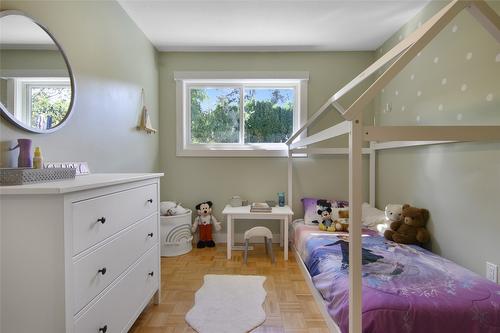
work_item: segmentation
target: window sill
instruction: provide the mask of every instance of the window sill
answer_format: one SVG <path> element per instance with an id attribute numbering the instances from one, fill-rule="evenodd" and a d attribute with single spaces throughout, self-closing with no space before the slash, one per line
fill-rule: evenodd
<path id="1" fill-rule="evenodd" d="M 285 144 L 256 144 L 254 145 L 233 145 L 235 146 L 226 145 L 222 146 L 218 145 L 191 145 L 187 147 L 178 147 L 176 154 L 177 156 L 192 157 L 288 157 L 288 151 Z"/>

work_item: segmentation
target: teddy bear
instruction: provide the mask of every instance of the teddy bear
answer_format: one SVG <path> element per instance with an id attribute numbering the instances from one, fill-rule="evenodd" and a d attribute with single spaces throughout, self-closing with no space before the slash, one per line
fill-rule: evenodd
<path id="1" fill-rule="evenodd" d="M 401 221 L 395 221 L 390 224 L 390 229 L 387 229 L 384 233 L 384 237 L 395 242 L 405 244 L 414 244 L 421 245 L 428 242 L 430 238 L 430 236 L 425 226 L 429 217 L 429 211 L 425 209 L 410 206 L 409 204 L 405 204 L 402 206 Z"/>
<path id="2" fill-rule="evenodd" d="M 341 209 L 337 211 L 338 213 L 338 217 L 334 222 L 334 231 L 347 232 L 348 232 L 349 226 L 349 210 L 347 209 Z"/>
<path id="3" fill-rule="evenodd" d="M 319 229 L 323 231 L 335 231 L 333 224 L 333 220 L 331 215 L 332 211 L 333 210 L 329 207 L 325 207 L 325 208 L 318 209 L 317 213 L 320 215 L 319 221 Z"/>
<path id="4" fill-rule="evenodd" d="M 390 226 L 393 222 L 400 222 L 402 219 L 402 206 L 404 205 L 398 204 L 390 204 L 386 205 L 384 213 L 385 213 L 385 221 L 377 226 L 377 230 L 381 233 L 384 233 Z"/>
<path id="5" fill-rule="evenodd" d="M 385 208 L 385 218 L 389 225 L 393 222 L 398 222 L 402 220 L 402 211 L 403 205 L 399 204 L 387 204 Z"/>
<path id="6" fill-rule="evenodd" d="M 194 234 L 198 228 L 199 230 L 199 240 L 197 244 L 197 248 L 212 247 L 216 246 L 212 236 L 212 225 L 216 232 L 222 230 L 221 224 L 212 214 L 212 208 L 213 204 L 210 200 L 196 205 L 196 209 L 198 214 L 192 226 L 192 231 Z"/>

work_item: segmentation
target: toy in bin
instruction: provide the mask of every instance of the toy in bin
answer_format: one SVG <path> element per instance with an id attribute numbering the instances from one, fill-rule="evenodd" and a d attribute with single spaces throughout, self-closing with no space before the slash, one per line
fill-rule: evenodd
<path id="1" fill-rule="evenodd" d="M 193 237 L 191 232 L 192 218 L 191 210 L 183 208 L 178 202 L 171 201 L 160 202 L 160 211 L 161 251 L 161 256 L 169 257 L 181 255 L 190 252 L 192 249 L 192 241 Z"/>
<path id="2" fill-rule="evenodd" d="M 192 232 L 195 233 L 198 229 L 199 235 L 199 240 L 197 244 L 197 248 L 212 247 L 216 246 L 212 236 L 213 227 L 215 231 L 219 231 L 222 229 L 221 224 L 212 214 L 212 208 L 213 204 L 211 201 L 208 201 L 197 204 L 196 208 L 198 215 L 195 219 L 192 228 Z"/>

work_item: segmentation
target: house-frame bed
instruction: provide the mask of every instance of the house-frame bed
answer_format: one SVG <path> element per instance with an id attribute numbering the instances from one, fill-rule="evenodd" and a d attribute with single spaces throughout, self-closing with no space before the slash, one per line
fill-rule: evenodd
<path id="1" fill-rule="evenodd" d="M 315 154 L 349 154 L 349 209 L 350 216 L 349 239 L 349 332 L 357 333 L 362 331 L 362 220 L 363 187 L 362 154 L 369 154 L 370 163 L 369 200 L 373 207 L 375 203 L 375 178 L 376 154 L 377 150 L 424 145 L 441 144 L 450 142 L 495 141 L 500 140 L 500 126 L 365 126 L 363 122 L 363 110 L 374 97 L 460 12 L 465 9 L 500 43 L 500 16 L 482 0 L 453 0 L 424 24 L 394 47 L 327 100 L 286 143 L 288 147 L 288 198 L 293 198 L 292 169 L 294 154 L 298 153 Z M 340 113 L 344 121 L 324 130 L 304 138 L 298 137 L 332 106 Z M 359 97 L 347 108 L 340 105 L 339 99 L 355 87 L 386 66 L 388 66 Z M 311 148 L 310 145 L 346 134 L 349 134 L 349 148 Z M 306 268 L 297 252 L 296 257 L 317 302 L 322 303 L 322 298 L 314 286 Z M 322 304 L 319 304 L 330 329 L 341 332 Z M 369 148 L 364 148 L 364 141 L 369 141 Z"/>

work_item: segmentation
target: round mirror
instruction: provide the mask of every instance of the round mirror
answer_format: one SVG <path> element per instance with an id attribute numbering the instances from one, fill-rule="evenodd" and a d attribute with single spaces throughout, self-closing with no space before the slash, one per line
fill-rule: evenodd
<path id="1" fill-rule="evenodd" d="M 69 119 L 74 101 L 75 92 L 73 75 L 67 58 L 59 44 L 45 27 L 32 18 L 18 11 L 7 10 L 0 12 L 0 108 L 3 117 L 17 126 L 34 133 L 50 133 L 62 127 Z"/>

